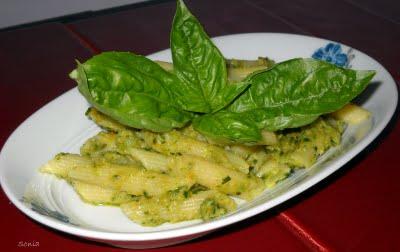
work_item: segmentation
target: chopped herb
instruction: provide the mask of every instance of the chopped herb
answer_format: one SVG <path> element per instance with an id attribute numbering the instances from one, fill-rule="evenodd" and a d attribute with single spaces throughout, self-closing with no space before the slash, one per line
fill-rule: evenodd
<path id="1" fill-rule="evenodd" d="M 228 212 L 227 209 L 226 209 L 217 203 L 214 199 L 208 198 L 203 201 L 200 207 L 200 211 L 201 217 L 203 220 L 208 220 L 216 218 L 225 214 Z"/>
<path id="2" fill-rule="evenodd" d="M 64 156 L 68 155 L 68 153 L 60 152 L 62 153 L 57 154 L 55 157 L 56 160 L 59 160 Z"/>
<path id="3" fill-rule="evenodd" d="M 256 172 L 256 170 L 254 166 L 249 166 L 249 174 L 255 174 Z"/>
<path id="4" fill-rule="evenodd" d="M 159 138 L 157 139 L 159 143 L 164 144 L 166 143 L 165 136 L 163 135 L 158 135 L 157 137 Z"/>
<path id="5" fill-rule="evenodd" d="M 200 184 L 199 184 L 195 183 L 197 184 L 192 185 L 190 189 L 189 190 L 190 193 L 195 194 L 202 191 L 207 191 L 208 189 L 208 188 Z"/>
<path id="6" fill-rule="evenodd" d="M 187 187 L 183 186 L 181 186 L 173 190 L 170 190 L 169 192 L 170 194 L 175 196 L 179 194 L 183 189 L 187 189 Z"/>
<path id="7" fill-rule="evenodd" d="M 180 152 L 170 152 L 170 155 L 177 156 L 182 156 L 182 153 Z"/>
<path id="8" fill-rule="evenodd" d="M 135 201 L 139 200 L 140 196 L 136 196 L 136 195 L 129 194 L 130 199 L 134 200 Z"/>
<path id="9" fill-rule="evenodd" d="M 222 181 L 222 184 L 224 184 L 230 181 L 231 180 L 230 176 L 225 177 Z"/>
<path id="10" fill-rule="evenodd" d="M 143 196 L 148 199 L 151 198 L 146 191 L 143 191 Z"/>

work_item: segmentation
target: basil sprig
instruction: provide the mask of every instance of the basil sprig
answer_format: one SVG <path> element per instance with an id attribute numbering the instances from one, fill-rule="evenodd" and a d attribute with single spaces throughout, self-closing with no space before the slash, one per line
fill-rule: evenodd
<path id="1" fill-rule="evenodd" d="M 264 129 L 272 131 L 303 126 L 312 122 L 321 115 L 338 110 L 353 99 L 363 91 L 375 74 L 375 71 L 358 71 L 342 68 L 326 62 L 313 59 L 303 59 L 299 58 L 282 62 L 267 70 L 253 74 L 246 80 L 251 84 L 250 88 L 225 109 L 214 114 L 205 115 L 194 120 L 195 129 L 207 136 L 215 138 L 223 137 L 234 142 L 256 142 L 261 140 L 260 130 Z M 258 131 L 253 128 L 257 127 Z"/>
<path id="2" fill-rule="evenodd" d="M 193 125 L 196 130 L 209 137 L 227 142 L 248 143 L 257 143 L 262 139 L 262 130 L 274 131 L 289 128 L 299 127 L 310 123 L 321 115 L 332 112 L 339 109 L 363 91 L 375 74 L 375 71 L 358 71 L 342 68 L 325 62 L 312 59 L 293 59 L 280 63 L 269 69 L 255 72 L 239 83 L 228 83 L 226 63 L 221 53 L 209 38 L 198 21 L 189 11 L 182 0 L 178 0 L 170 38 L 173 63 L 173 72 L 167 72 L 154 62 L 142 56 L 124 52 L 106 52 L 96 56 L 80 65 L 71 73 L 71 77 L 77 81 L 80 92 L 94 107 L 125 125 L 157 132 L 163 132 L 186 126 L 193 118 Z"/>

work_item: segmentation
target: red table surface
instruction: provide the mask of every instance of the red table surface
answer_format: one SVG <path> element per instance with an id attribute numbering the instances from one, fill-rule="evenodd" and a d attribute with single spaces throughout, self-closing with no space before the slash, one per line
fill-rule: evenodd
<path id="1" fill-rule="evenodd" d="M 193 241 L 183 244 L 153 251 L 239 251 L 243 250 L 266 251 L 302 251 L 306 250 L 347 251 L 400 251 L 399 236 L 400 214 L 400 178 L 398 144 L 400 140 L 400 129 L 397 112 L 385 131 L 364 151 L 333 175 L 304 193 L 276 208 Z M 66 23 L 50 23 L 31 26 L 26 28 L 0 32 L 0 108 L 1 114 L 0 143 L 1 147 L 16 127 L 31 114 L 51 100 L 75 85 L 66 75 L 75 66 L 74 59 L 85 60 L 95 53 L 106 50 L 120 50 L 146 54 L 170 47 L 168 37 L 175 6 L 173 1 L 158 1 L 150 4 L 143 4 L 111 13 Z M 357 0 L 290 1 L 284 0 L 257 1 L 199 0 L 186 2 L 192 11 L 201 21 L 211 36 L 249 32 L 280 32 L 306 34 L 326 38 L 350 45 L 370 55 L 382 63 L 391 73 L 396 80 L 400 82 L 400 4 L 394 0 L 389 1 Z M 0 239 L 4 251 L 30 250 L 45 251 L 116 251 L 120 249 L 84 240 L 50 229 L 28 218 L 14 207 L 2 192 L 0 196 L 1 209 L 0 220 L 4 231 Z M 40 246 L 27 248 L 18 246 L 19 242 L 38 242 Z"/>

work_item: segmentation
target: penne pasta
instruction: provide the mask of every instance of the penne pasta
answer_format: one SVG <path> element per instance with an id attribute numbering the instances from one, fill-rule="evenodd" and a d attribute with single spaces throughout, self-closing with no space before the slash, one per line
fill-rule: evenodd
<path id="1" fill-rule="evenodd" d="M 269 68 L 274 65 L 274 61 L 264 57 L 260 57 L 256 60 L 246 60 L 230 59 L 226 59 L 227 70 L 228 74 L 228 79 L 233 82 L 241 81 L 250 74 L 256 71 L 263 70 Z M 173 64 L 169 62 L 161 61 L 154 61 L 161 66 L 165 70 L 171 72 L 173 71 Z"/>
<path id="2" fill-rule="evenodd" d="M 361 107 L 354 104 L 349 103 L 339 110 L 332 113 L 332 117 L 338 120 L 344 121 L 346 123 L 353 125 L 359 124 L 364 121 L 371 117 L 371 112 Z"/>
<path id="3" fill-rule="evenodd" d="M 135 196 L 143 195 L 156 196 L 177 188 L 183 186 L 190 186 L 194 184 L 194 180 L 190 178 L 175 175 L 173 176 L 152 171 L 147 170 L 135 165 L 118 165 L 104 162 L 96 163 L 90 159 L 73 154 L 60 154 L 51 160 L 41 168 L 41 172 L 50 173 L 68 180 L 75 180 L 101 186 L 107 188 L 126 192 Z"/>
<path id="4" fill-rule="evenodd" d="M 129 202 L 133 200 L 137 197 L 128 193 L 106 188 L 96 185 L 80 182 L 82 181 L 72 180 L 71 184 L 82 200 L 88 203 L 98 205 L 118 205 Z"/>
<path id="5" fill-rule="evenodd" d="M 256 173 L 257 176 L 263 179 L 264 183 L 267 188 L 271 188 L 275 186 L 278 182 L 286 178 L 291 172 L 291 168 L 287 165 L 282 163 L 277 160 L 273 159 L 270 159 L 260 166 Z"/>
<path id="6" fill-rule="evenodd" d="M 172 223 L 196 219 L 202 219 L 204 220 L 213 219 L 221 216 L 236 209 L 236 205 L 234 201 L 226 195 L 210 190 L 193 193 L 189 190 L 181 189 L 175 191 L 169 192 L 159 197 L 148 198 L 142 197 L 134 201 L 121 205 L 122 211 L 132 220 L 146 226 L 156 226 L 168 222 Z"/>
<path id="7" fill-rule="evenodd" d="M 317 120 L 311 124 L 300 129 L 280 132 L 262 132 L 264 146 L 224 145 L 210 141 L 195 131 L 191 126 L 165 133 L 156 133 L 145 130 L 136 130 L 123 126 L 95 109 L 89 109 L 87 115 L 104 130 L 86 141 L 80 149 L 80 155 L 61 153 L 41 167 L 41 172 L 53 174 L 68 181 L 83 201 L 93 204 L 120 206 L 123 212 L 132 220 L 146 226 L 153 226 L 168 222 L 172 223 L 195 219 L 206 220 L 216 218 L 236 209 L 236 205 L 230 196 L 250 200 L 262 193 L 265 188 L 271 188 L 291 174 L 294 168 L 308 167 L 315 163 L 316 159 L 330 147 L 339 143 L 344 124 L 330 118 Z"/>
<path id="8" fill-rule="evenodd" d="M 232 169 L 234 169 L 248 174 L 249 164 L 239 156 L 233 156 L 235 154 L 221 147 L 217 146 L 185 136 L 176 131 L 172 131 L 161 135 L 148 132 L 143 133 L 143 137 L 148 146 L 149 144 L 153 150 L 168 155 L 179 155 L 186 154 L 201 157 Z"/>
<path id="9" fill-rule="evenodd" d="M 167 172 L 169 171 L 168 166 L 168 158 L 165 156 L 161 154 L 144 150 L 135 148 L 133 148 L 129 150 L 129 154 L 134 158 L 141 162 L 144 167 L 149 170 L 151 170 L 163 172 Z"/>
<path id="10" fill-rule="evenodd" d="M 116 149 L 116 144 L 115 142 L 117 138 L 117 134 L 116 134 L 112 132 L 100 132 L 100 133 L 91 138 L 90 138 L 81 146 L 80 150 L 80 154 L 84 156 L 89 156 L 89 157 L 97 153 L 107 151 L 115 151 Z"/>
<path id="11" fill-rule="evenodd" d="M 169 165 L 170 169 L 179 174 L 185 174 L 185 176 L 193 178 L 197 183 L 226 194 L 240 197 L 246 199 L 252 199 L 263 190 L 263 184 L 260 178 L 249 176 L 238 171 L 227 168 L 214 162 L 207 161 L 206 159 L 200 157 L 189 155 L 183 155 L 181 156 L 177 156 L 171 159 Z"/>
<path id="12" fill-rule="evenodd" d="M 113 131 L 115 132 L 128 129 L 129 128 L 125 126 L 105 115 L 96 109 L 92 107 L 90 107 L 86 112 L 86 116 L 102 128 L 109 131 Z"/>

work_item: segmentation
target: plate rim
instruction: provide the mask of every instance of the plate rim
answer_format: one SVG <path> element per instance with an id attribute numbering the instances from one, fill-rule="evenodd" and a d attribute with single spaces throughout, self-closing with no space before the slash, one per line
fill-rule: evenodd
<path id="1" fill-rule="evenodd" d="M 174 229 L 136 233 L 122 232 L 98 231 L 61 222 L 52 218 L 40 214 L 32 210 L 14 196 L 10 189 L 5 186 L 5 178 L 3 174 L 5 169 L 0 167 L 0 183 L 3 190 L 10 201 L 22 212 L 36 221 L 51 228 L 67 233 L 90 239 L 99 239 L 105 241 L 145 241 L 166 240 L 174 238 L 193 236 L 197 234 L 206 233 L 225 226 L 233 224 L 256 215 L 273 208 L 286 201 L 307 190 L 339 169 L 365 149 L 386 127 L 392 118 L 396 110 L 398 102 L 398 88 L 395 81 L 387 69 L 379 62 L 365 53 L 355 48 L 354 49 L 365 56 L 374 63 L 382 67 L 385 72 L 383 74 L 393 83 L 390 83 L 395 89 L 393 106 L 389 107 L 387 116 L 365 137 L 350 150 L 340 156 L 342 157 L 329 166 L 330 169 L 322 169 L 317 176 L 313 176 L 303 183 L 282 194 L 259 205 L 231 215 L 218 219 L 192 226 L 181 227 Z M 34 112 L 17 127 L 6 140 L 0 152 L 0 161 L 4 159 L 4 151 L 10 143 L 16 132 L 24 125 L 30 121 L 40 113 L 45 107 L 75 91 L 76 93 L 76 86 L 53 99 Z M 212 39 L 215 40 L 238 36 L 277 36 L 300 37 L 310 39 L 316 39 L 325 42 L 337 42 L 335 41 L 318 37 L 292 33 L 280 33 L 258 32 L 256 33 L 241 33 L 231 34 L 213 37 Z M 169 48 L 152 53 L 145 57 L 148 57 L 171 50 Z M 352 48 L 354 48 L 343 43 L 339 42 L 342 45 Z"/>

